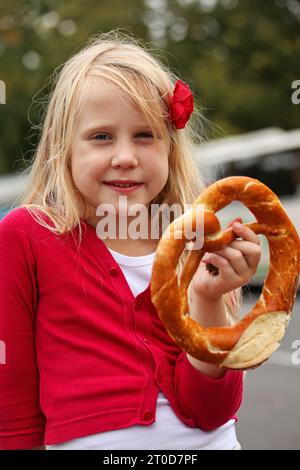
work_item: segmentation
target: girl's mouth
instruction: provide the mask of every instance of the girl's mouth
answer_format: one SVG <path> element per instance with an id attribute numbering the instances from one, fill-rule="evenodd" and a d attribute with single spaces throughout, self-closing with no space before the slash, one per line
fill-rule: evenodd
<path id="1" fill-rule="evenodd" d="M 140 188 L 143 184 L 144 183 L 114 183 L 104 182 L 104 184 L 108 186 L 116 192 L 126 194 L 134 191 Z"/>

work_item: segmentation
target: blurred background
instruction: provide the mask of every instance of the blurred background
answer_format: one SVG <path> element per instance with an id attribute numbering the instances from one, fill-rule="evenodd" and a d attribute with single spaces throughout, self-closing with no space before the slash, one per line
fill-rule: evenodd
<path id="1" fill-rule="evenodd" d="M 36 126 L 41 123 L 43 112 L 41 104 L 49 89 L 49 76 L 93 34 L 120 28 L 163 51 L 162 58 L 181 79 L 189 83 L 206 119 L 204 134 L 206 143 L 195 145 L 194 154 L 197 163 L 207 182 L 229 175 L 245 175 L 260 179 L 275 191 L 300 233 L 300 2 L 296 0 L 133 0 L 75 0 L 62 2 L 57 0 L 0 0 L 0 219 L 13 207 L 15 198 L 23 190 L 24 178 L 20 172 L 31 159 L 38 137 Z M 292 318 L 280 349 L 261 367 L 246 374 L 244 401 L 239 413 L 237 429 L 239 441 L 244 449 L 300 449 L 300 409 L 298 401 L 300 386 L 300 303 L 298 294 Z M 263 254 L 257 274 L 244 290 L 244 312 L 249 311 L 257 298 L 268 268 L 268 244 L 262 235 Z M 221 212 L 222 225 L 234 217 L 241 216 L 245 223 L 253 219 L 253 215 L 239 203 L 233 203 Z"/>

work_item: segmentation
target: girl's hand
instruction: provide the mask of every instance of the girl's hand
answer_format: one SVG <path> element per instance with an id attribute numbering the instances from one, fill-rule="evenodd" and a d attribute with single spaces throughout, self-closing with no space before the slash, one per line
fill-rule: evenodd
<path id="1" fill-rule="evenodd" d="M 236 239 L 224 249 L 210 253 L 206 252 L 199 265 L 192 279 L 191 284 L 193 295 L 200 296 L 210 300 L 217 300 L 224 294 L 248 283 L 256 272 L 261 255 L 260 241 L 256 233 L 241 223 L 239 228 L 234 222 L 242 222 L 242 218 L 236 218 L 228 224 L 228 227 L 232 226 L 234 231 L 241 239 Z M 215 275 L 206 269 L 206 265 L 210 263 L 218 269 L 218 274 Z"/>

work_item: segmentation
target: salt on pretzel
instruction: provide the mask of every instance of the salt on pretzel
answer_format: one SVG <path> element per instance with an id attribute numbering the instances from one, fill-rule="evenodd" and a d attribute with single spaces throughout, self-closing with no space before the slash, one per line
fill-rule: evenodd
<path id="1" fill-rule="evenodd" d="M 265 185 L 255 178 L 235 176 L 221 179 L 205 189 L 194 202 L 191 210 L 176 219 L 168 226 L 159 242 L 154 262 L 150 286 L 152 301 L 168 333 L 178 346 L 196 359 L 228 369 L 242 369 L 252 368 L 265 362 L 278 347 L 287 327 L 291 314 L 296 294 L 300 268 L 300 241 L 296 230 L 286 213 L 278 197 Z M 211 327 L 205 328 L 191 318 L 188 313 L 187 288 L 205 252 L 220 250 L 237 238 L 231 227 L 222 232 L 215 213 L 233 201 L 240 201 L 253 213 L 257 221 L 246 225 L 256 233 L 265 235 L 269 244 L 270 259 L 269 268 L 260 297 L 250 312 L 239 323 L 226 327 Z M 178 261 L 189 240 L 186 235 L 186 227 L 191 228 L 190 233 L 196 229 L 195 209 L 200 203 L 204 209 L 204 240 L 200 250 L 190 250 L 179 281 L 176 272 Z"/>

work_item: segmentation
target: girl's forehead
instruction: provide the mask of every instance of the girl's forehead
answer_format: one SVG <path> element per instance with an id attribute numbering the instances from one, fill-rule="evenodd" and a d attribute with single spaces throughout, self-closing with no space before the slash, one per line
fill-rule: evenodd
<path id="1" fill-rule="evenodd" d="M 86 106 L 90 106 L 92 107 L 99 104 L 105 105 L 115 101 L 121 100 L 126 102 L 130 101 L 130 96 L 122 91 L 120 87 L 115 84 L 106 82 L 108 81 L 97 79 L 99 80 L 91 80 L 87 82 L 83 94 L 83 101 Z"/>
<path id="2" fill-rule="evenodd" d="M 134 119 L 135 118 L 139 120 L 141 124 L 147 124 L 147 119 L 138 105 L 128 93 L 115 84 L 107 82 L 106 80 L 97 78 L 97 80 L 89 80 L 84 88 L 81 103 L 79 115 L 79 121 L 83 122 L 84 121 L 89 120 L 93 117 L 101 116 L 105 118 L 122 118 L 120 112 Z"/>

